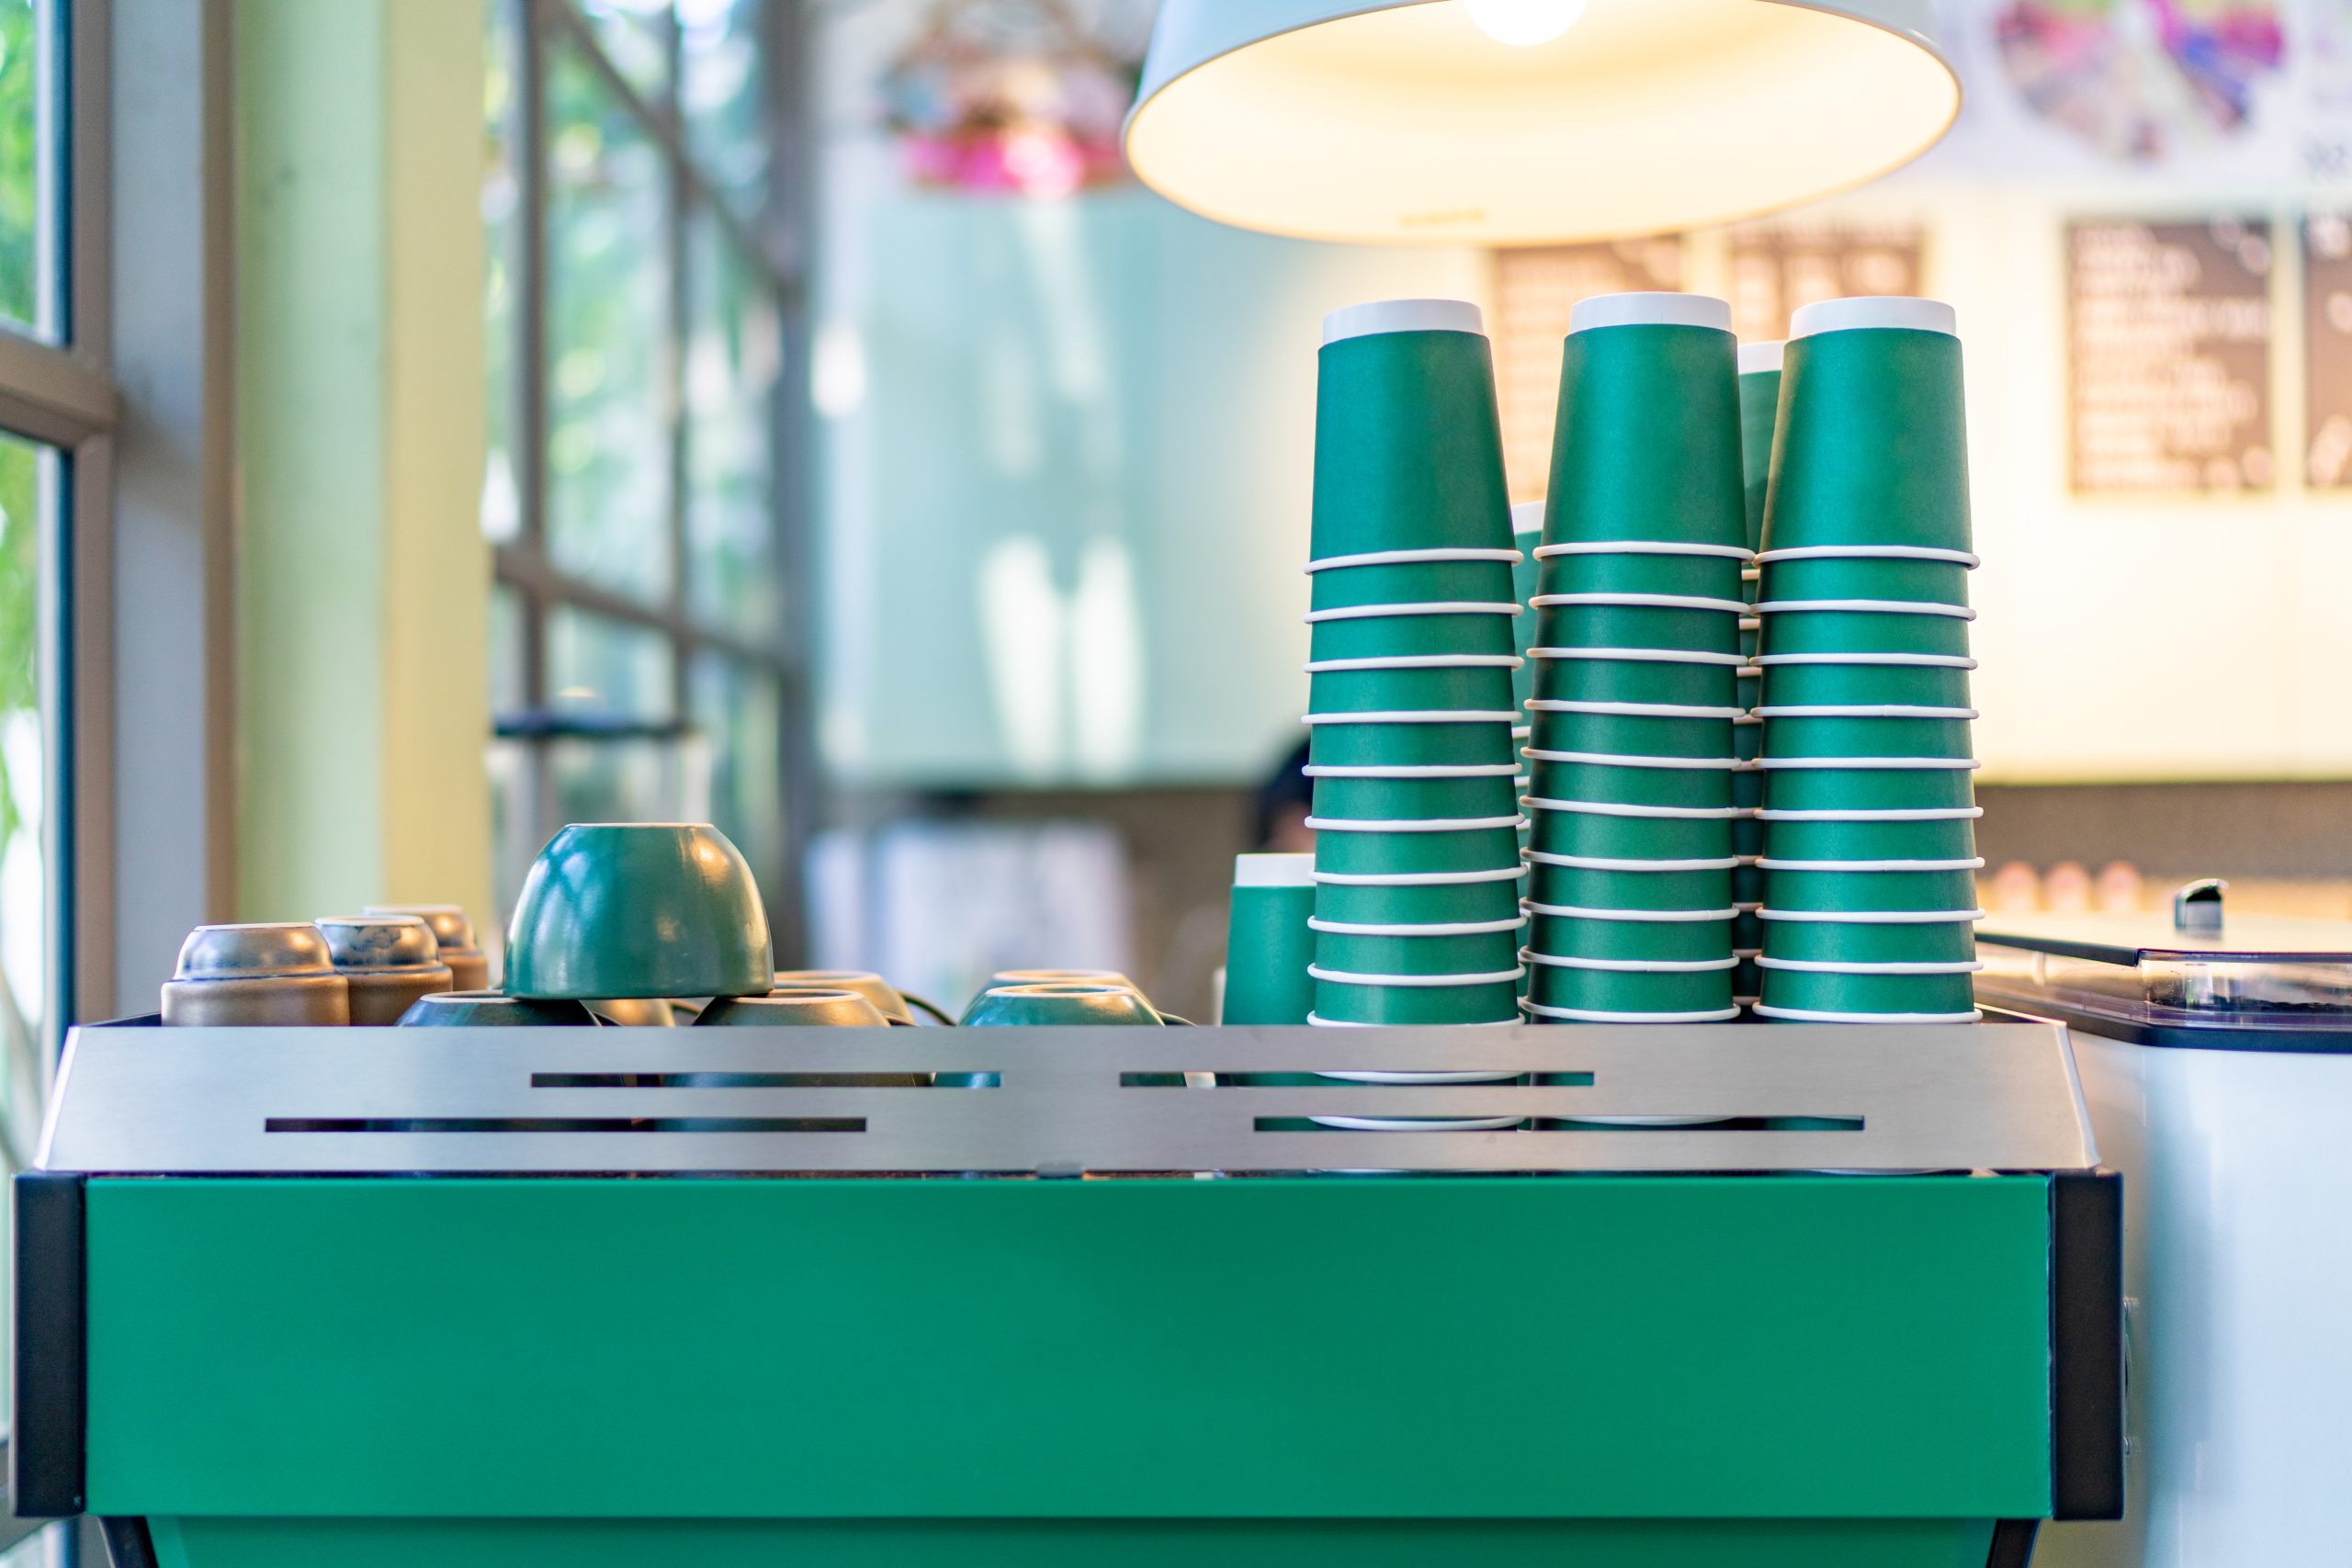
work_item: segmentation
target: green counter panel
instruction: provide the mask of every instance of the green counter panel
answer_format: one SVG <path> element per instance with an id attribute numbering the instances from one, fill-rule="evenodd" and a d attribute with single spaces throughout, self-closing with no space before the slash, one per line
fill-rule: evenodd
<path id="1" fill-rule="evenodd" d="M 336 1179 L 94 1179 L 88 1187 L 88 1506 L 111 1515 L 411 1518 L 425 1537 L 460 1518 L 753 1519 L 1981 1519 L 2049 1511 L 2048 1185 L 2040 1178 L 1612 1178 L 1058 1181 Z M 830 1525 L 838 1550 L 788 1560 L 860 1567 L 916 1561 L 921 1530 Z M 741 1525 L 711 1531 L 698 1562 L 763 1562 Z M 372 1564 L 374 1544 L 302 1560 Z M 1649 1563 L 1634 1549 L 1593 1562 Z"/>

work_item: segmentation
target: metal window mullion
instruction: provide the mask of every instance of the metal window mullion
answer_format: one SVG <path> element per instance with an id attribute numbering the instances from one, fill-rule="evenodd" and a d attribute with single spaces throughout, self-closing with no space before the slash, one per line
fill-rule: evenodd
<path id="1" fill-rule="evenodd" d="M 664 168 L 665 263 L 668 270 L 662 369 L 668 420 L 670 480 L 667 490 L 666 545 L 671 563 L 669 592 L 671 614 L 679 626 L 691 626 L 687 512 L 689 443 L 685 375 L 686 348 L 691 323 L 687 260 L 688 170 L 680 147 L 665 145 Z M 682 111 L 682 34 L 673 9 L 663 12 L 663 43 L 667 62 L 667 112 L 674 124 Z M 684 723 L 691 706 L 689 668 L 694 649 L 690 639 L 673 633 L 673 717 Z"/>
<path id="2" fill-rule="evenodd" d="M 548 558 L 548 300 L 550 276 L 547 216 L 552 183 L 546 120 L 546 80 L 548 45 L 545 0 L 505 0 L 514 10 L 515 85 L 509 137 L 517 184 L 513 263 L 515 274 L 511 352 L 513 362 L 510 459 L 515 469 L 520 545 L 501 547 L 501 556 L 518 548 L 544 565 Z M 547 650 L 548 574 L 540 571 L 519 579 L 501 574 L 518 592 L 524 705 L 542 709 L 549 701 Z"/>
<path id="3" fill-rule="evenodd" d="M 770 397 L 771 493 L 784 645 L 780 671 L 779 783 L 786 807 L 779 913 L 773 912 L 779 964 L 793 968 L 808 961 L 803 883 L 807 848 L 815 828 L 831 814 L 816 745 L 811 650 L 815 633 L 814 550 L 812 537 L 814 421 L 810 397 L 813 327 L 810 292 L 802 285 L 810 254 L 815 218 L 811 41 L 815 25 L 804 0 L 768 0 L 758 21 L 763 67 L 763 126 L 771 149 L 765 206 L 766 227 L 788 270 L 778 275 L 778 317 L 783 338 L 780 371 Z"/>
<path id="4" fill-rule="evenodd" d="M 678 643 L 716 649 L 764 669 L 781 671 L 789 667 L 787 658 L 778 647 L 741 637 L 720 626 L 681 615 L 669 603 L 648 601 L 560 570 L 535 554 L 514 545 L 501 545 L 494 549 L 495 580 L 526 595 L 534 595 L 550 605 L 568 604 L 594 615 L 657 632 Z"/>

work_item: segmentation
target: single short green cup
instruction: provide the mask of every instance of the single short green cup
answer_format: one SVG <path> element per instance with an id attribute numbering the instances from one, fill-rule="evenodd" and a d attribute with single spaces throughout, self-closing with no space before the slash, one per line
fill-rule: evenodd
<path id="1" fill-rule="evenodd" d="M 1766 862 L 1763 904 L 1773 910 L 1817 913 L 1970 911 L 1977 906 L 1974 869 L 1965 864 L 1930 869 L 1905 868 L 1899 863 L 1880 863 L 1874 869 L 1846 869 L 1856 863 L 1837 863 L 1838 870 L 1817 863 L 1786 863 L 1775 858 Z"/>
<path id="2" fill-rule="evenodd" d="M 1310 709 L 1312 713 L 1509 711 L 1512 700 L 1510 667 L 1504 662 L 1391 668 L 1318 669 L 1310 678 Z"/>
<path id="3" fill-rule="evenodd" d="M 1732 807 L 1736 773 L 1724 759 L 1640 759 L 1645 762 L 1691 764 L 1671 766 L 1636 765 L 1620 753 L 1582 753 L 1545 750 L 1530 759 L 1531 781 L 1528 793 L 1550 798 L 1691 809 L 1719 809 Z"/>
<path id="4" fill-rule="evenodd" d="M 1310 727 L 1309 765 L 1317 767 L 1504 766 L 1518 760 L 1509 724 L 1501 721 L 1374 722 L 1325 722 Z"/>
<path id="5" fill-rule="evenodd" d="M 1776 608 L 1774 604 L 1886 604 L 1892 601 L 1768 601 L 1761 608 L 1762 626 L 1758 645 L 1758 655 L 1879 653 L 1966 657 L 1970 643 L 1969 619 L 1957 615 L 1879 609 Z"/>
<path id="6" fill-rule="evenodd" d="M 1790 961 L 1849 964 L 1968 963 L 1976 960 L 1973 919 L 1925 922 L 1851 921 L 1768 919 L 1760 921 L 1765 931 L 1761 947 L 1766 956 Z"/>
<path id="7" fill-rule="evenodd" d="M 1733 722 L 1727 705 L 1721 716 L 1698 716 L 1679 713 L 1558 711 L 1540 706 L 1533 709 L 1533 744 L 1537 749 L 1577 752 L 1693 759 L 1730 759 L 1733 754 Z"/>
<path id="8" fill-rule="evenodd" d="M 1732 873 L 1728 866 L 1687 870 L 1628 870 L 1536 862 L 1532 866 L 1530 903 L 1559 908 L 1676 912 L 1715 910 L 1733 906 Z"/>
<path id="9" fill-rule="evenodd" d="M 1323 970 L 1370 976 L 1420 976 L 1501 972 L 1513 966 L 1521 942 L 1520 917 L 1513 917 L 1508 929 L 1457 933 L 1439 927 L 1439 934 L 1368 934 L 1334 931 L 1324 925 L 1316 931 L 1316 966 Z"/>
<path id="10" fill-rule="evenodd" d="M 1323 881 L 1313 889 L 1312 914 L 1325 921 L 1361 925 L 1407 925 L 1488 922 L 1511 919 L 1519 914 L 1523 875 L 1497 876 L 1487 873 L 1477 881 L 1365 884 Z"/>
<path id="11" fill-rule="evenodd" d="M 1836 759 L 1791 759 L 1765 770 L 1765 807 L 1770 809 L 1808 811 L 1860 811 L 1966 808 L 1973 806 L 1973 763 L 1951 759 L 1880 759 L 1905 765 L 1874 767 L 1841 766 Z"/>
<path id="12" fill-rule="evenodd" d="M 1534 603 L 1534 646 L 1589 649 L 1631 649 L 1680 650 L 1729 654 L 1738 652 L 1738 613 L 1707 602 L 1687 604 L 1575 600 Z"/>
<path id="13" fill-rule="evenodd" d="M 1732 950 L 1730 919 L 1691 920 L 1638 920 L 1596 915 L 1569 917 L 1537 912 L 1532 912 L 1526 944 L 1530 952 L 1546 956 L 1622 961 L 1703 961 L 1722 957 Z"/>
<path id="14" fill-rule="evenodd" d="M 1679 861 L 1718 859 L 1734 853 L 1733 818 L 1724 816 L 1632 815 L 1557 808 L 1561 805 L 1532 796 L 1528 806 L 1531 848 L 1543 853 L 1589 859 Z"/>
<path id="15" fill-rule="evenodd" d="M 1739 344 L 1736 360 L 1736 388 L 1740 416 L 1745 529 L 1748 549 L 1759 549 L 1768 492 L 1775 426 L 1781 385 L 1784 344 L 1778 340 Z"/>
<path id="16" fill-rule="evenodd" d="M 1386 777 L 1317 776 L 1313 781 L 1313 813 L 1317 819 L 1392 821 L 1481 818 L 1515 815 L 1519 792 L 1512 773 L 1489 773 L 1464 777 L 1434 776 Z"/>
<path id="17" fill-rule="evenodd" d="M 1809 1012 L 1829 1012 L 1873 1015 L 1923 1015 L 1932 1017 L 1964 1014 L 1973 1008 L 1971 973 L 1914 974 L 1848 970 L 1795 970 L 1775 967 L 1770 956 L 1762 961 L 1761 1002 L 1767 1008 Z"/>
<path id="18" fill-rule="evenodd" d="M 1766 560 L 1761 567 L 1760 598 L 1770 601 L 1851 600 L 1890 600 L 1967 605 L 1969 564 L 1965 559 L 1871 555 L 1824 555 L 1784 556 Z"/>
<path id="19" fill-rule="evenodd" d="M 1361 564 L 1333 565 L 1318 563 L 1311 574 L 1311 607 L 1315 609 L 1428 602 L 1515 602 L 1512 563 L 1505 558 L 1448 559 L 1376 560 Z"/>
<path id="20" fill-rule="evenodd" d="M 1515 867 L 1521 863 L 1515 818 L 1511 824 L 1483 828 L 1406 831 L 1390 829 L 1347 830 L 1329 826 L 1317 833 L 1316 871 L 1342 874 L 1377 874 L 1479 872 Z"/>
<path id="21" fill-rule="evenodd" d="M 1681 1015 L 1719 1013 L 1733 1007 L 1732 960 L 1726 952 L 1713 967 L 1701 969 L 1651 970 L 1569 967 L 1531 962 L 1527 999 L 1537 1006 L 1581 1012 Z"/>
<path id="22" fill-rule="evenodd" d="M 1739 705 L 1735 665 L 1714 660 L 1671 659 L 1563 658 L 1531 658 L 1534 671 L 1532 694 L 1541 700 L 1721 707 Z"/>
<path id="23" fill-rule="evenodd" d="M 1965 708 L 1972 703 L 1970 671 L 1963 665 L 1879 662 L 1855 663 L 1805 662 L 1766 665 L 1758 705 L 1793 706 L 1900 705 Z"/>
<path id="24" fill-rule="evenodd" d="M 1961 346 L 1949 308 L 1926 300 L 1865 298 L 1825 301 L 1799 308 L 1787 348 L 1762 547 L 1767 551 L 1812 547 L 1897 545 L 1964 551 L 1971 547 Z"/>
<path id="25" fill-rule="evenodd" d="M 707 824 L 573 824 L 557 833 L 530 867 L 510 923 L 505 955 L 505 990 L 511 995 L 545 1000 L 763 995 L 773 987 L 775 972 L 767 919 L 751 868 L 727 837 Z"/>
<path id="26" fill-rule="evenodd" d="M 1792 709 L 1769 706 L 1762 710 L 1765 757 L 1779 759 L 1885 758 L 1890 757 L 1968 759 L 1972 756 L 1971 719 L 1964 716 L 1939 717 L 1868 713 L 1859 710 Z M 1970 710 L 1949 710 L 1963 716 Z"/>
<path id="27" fill-rule="evenodd" d="M 1576 305 L 1564 350 L 1544 538 L 1546 543 L 1609 543 L 1636 537 L 1744 547 L 1746 541 L 1736 356 L 1727 305 L 1694 295 L 1647 294 L 1596 297 Z"/>
<path id="28" fill-rule="evenodd" d="M 1434 985 L 1397 986 L 1369 984 L 1317 977 L 1315 1012 L 1317 1020 L 1332 1024 L 1393 1025 L 1492 1024 L 1517 1021 L 1518 979 Z"/>
<path id="29" fill-rule="evenodd" d="M 1383 614 L 1360 614 L 1347 610 L 1315 612 L 1310 619 L 1310 658 L 1314 661 L 1401 656 L 1460 656 L 1508 657 L 1515 653 L 1510 601 L 1503 600 L 1491 608 L 1452 608 L 1447 605 L 1476 605 L 1470 601 L 1392 605 Z"/>
<path id="30" fill-rule="evenodd" d="M 854 992 L 838 988 L 808 987 L 780 989 L 760 998 L 718 998 L 707 1005 L 695 1021 L 697 1027 L 889 1027 L 889 1021 L 870 999 Z"/>
<path id="31" fill-rule="evenodd" d="M 1740 600 L 1742 558 L 1714 549 L 1701 553 L 1665 550 L 1641 550 L 1630 540 L 1625 548 L 1577 547 L 1544 558 L 1537 592 L 1547 595 L 1596 593 L 1695 596 L 1722 600 Z"/>
<path id="32" fill-rule="evenodd" d="M 536 1027 L 557 1026 L 595 1027 L 598 1020 L 584 1003 L 575 1001 L 535 1000 L 485 991 L 432 993 L 417 998 L 396 1021 L 400 1026 L 480 1027 Z"/>
<path id="33" fill-rule="evenodd" d="M 1896 860 L 1966 860 L 1975 856 L 1975 820 L 1963 816 L 1916 818 L 1853 816 L 1812 818 L 1779 816 L 1760 822 L 1769 853 L 1775 859 L 1808 861 Z"/>
<path id="34" fill-rule="evenodd" d="M 971 1003 L 960 1021 L 969 1027 L 1067 1025 L 1159 1025 L 1163 1021 L 1133 987 L 1078 983 L 1035 983 L 986 987 Z"/>
<path id="35" fill-rule="evenodd" d="M 1312 854 L 1244 854 L 1237 857 L 1228 913 L 1228 934 L 1221 1024 L 1304 1025 L 1313 1006 L 1313 983 L 1307 972 L 1313 962 L 1315 936 L 1307 922 L 1315 912 L 1318 891 L 1312 878 Z"/>

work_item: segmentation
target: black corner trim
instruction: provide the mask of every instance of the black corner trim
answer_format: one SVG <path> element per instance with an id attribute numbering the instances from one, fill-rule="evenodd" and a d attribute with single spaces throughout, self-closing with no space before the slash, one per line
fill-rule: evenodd
<path id="1" fill-rule="evenodd" d="M 2120 1520 L 2124 1509 L 2122 1184 L 2119 1175 L 2103 1171 L 2055 1174 L 2051 1179 L 2052 1518 Z"/>
<path id="2" fill-rule="evenodd" d="M 1986 1568 L 2029 1568 L 2033 1552 L 2040 1520 L 2004 1519 L 1996 1522 Z"/>
<path id="3" fill-rule="evenodd" d="M 14 1511 L 21 1517 L 63 1517 L 85 1510 L 85 1448 L 86 1432 L 85 1179 L 81 1175 L 27 1170 L 14 1177 L 15 1226 L 13 1290 L 14 1350 L 14 1416 L 8 1452 Z"/>
<path id="4" fill-rule="evenodd" d="M 146 1519 L 142 1517 L 105 1517 L 100 1521 L 112 1568 L 159 1568 L 159 1561 Z"/>

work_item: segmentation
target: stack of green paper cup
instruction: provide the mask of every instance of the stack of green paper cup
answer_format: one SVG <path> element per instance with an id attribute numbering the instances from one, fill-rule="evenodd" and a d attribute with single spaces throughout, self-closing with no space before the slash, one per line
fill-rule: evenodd
<path id="1" fill-rule="evenodd" d="M 1535 616 L 1531 603 L 1537 591 L 1539 565 L 1535 553 L 1541 543 L 1544 505 L 1540 502 L 1519 503 L 1512 508 L 1513 544 L 1522 558 L 1514 567 L 1514 595 L 1521 608 L 1513 623 L 1513 649 L 1522 652 L 1535 642 Z M 1511 730 L 1515 756 L 1532 740 L 1527 703 L 1533 694 L 1534 661 L 1523 660 L 1513 679 L 1513 711 L 1517 721 Z M 1515 781 L 1519 793 L 1524 794 L 1532 781 L 1521 759 L 1521 770 Z M 1521 832 L 1521 850 L 1529 848 L 1527 830 L 1523 826 Z"/>
<path id="2" fill-rule="evenodd" d="M 1315 830 L 1311 1024 L 1502 1024 L 1515 1021 L 1521 932 L 1519 788 L 1513 741 L 1517 549 L 1513 548 L 1489 346 L 1476 306 L 1447 300 L 1395 300 L 1349 308 L 1327 317 L 1319 368 L 1312 547 L 1310 756 Z"/>
<path id="3" fill-rule="evenodd" d="M 1738 345 L 1737 362 L 1746 539 L 1750 550 L 1760 549 L 1785 344 L 1777 340 Z M 1750 766 L 1734 774 L 1734 802 L 1742 814 L 1735 819 L 1735 908 L 1736 998 L 1744 1008 L 1759 1000 L 1762 924 L 1758 915 L 1762 895 L 1762 822 L 1754 815 L 1762 803 L 1763 773 Z M 1750 608 L 1741 621 L 1738 705 L 1747 712 L 1734 736 L 1740 759 L 1751 764 L 1760 753 L 1761 722 L 1753 713 L 1761 701 L 1761 668 L 1754 663 L 1760 624 L 1752 608 L 1759 594 L 1760 568 L 1752 564 L 1742 570 L 1743 598 Z"/>
<path id="4" fill-rule="evenodd" d="M 1976 870 L 1968 649 L 1970 543 L 1961 349 L 1950 307 L 1922 299 L 1869 298 L 1824 301 L 1795 312 L 1779 405 L 1760 559 L 1763 879 L 1761 1015 L 1799 1021 L 1973 1021 Z"/>
<path id="5" fill-rule="evenodd" d="M 1530 845 L 1527 1014 L 1541 1021 L 1709 1021 L 1737 1017 L 1732 995 L 1736 748 L 1743 567 L 1754 558 L 1744 526 L 1739 409 L 1727 305 L 1681 293 L 1602 296 L 1576 305 L 1566 342 L 1531 648 Z"/>

